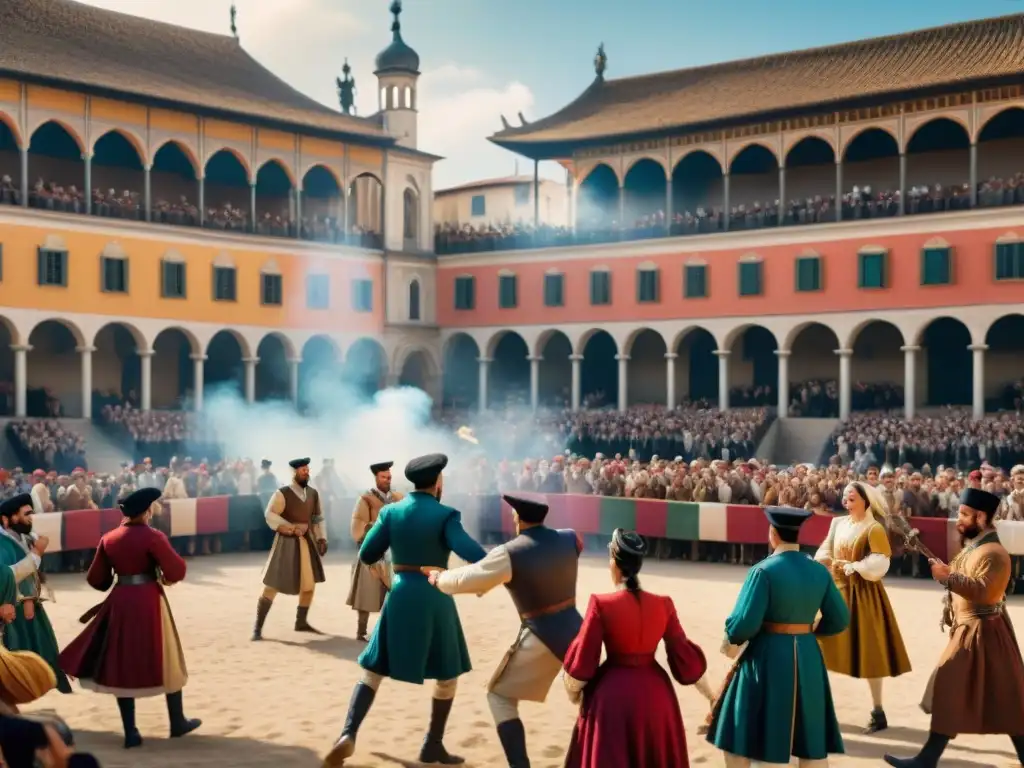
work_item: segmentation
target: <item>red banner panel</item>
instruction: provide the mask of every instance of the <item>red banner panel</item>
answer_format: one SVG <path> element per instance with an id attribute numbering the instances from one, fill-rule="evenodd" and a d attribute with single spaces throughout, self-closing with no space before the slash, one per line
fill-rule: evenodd
<path id="1" fill-rule="evenodd" d="M 229 497 L 224 496 L 198 498 L 196 502 L 196 535 L 209 535 L 225 533 L 229 531 L 228 513 L 229 503 Z"/>
<path id="2" fill-rule="evenodd" d="M 99 541 L 101 534 L 101 510 L 79 510 L 62 513 L 62 549 L 67 551 L 95 549 Z"/>
<path id="3" fill-rule="evenodd" d="M 738 544 L 762 544 L 767 545 L 769 524 L 762 507 L 743 505 L 727 505 L 726 512 L 727 538 L 729 543 Z"/>
<path id="4" fill-rule="evenodd" d="M 634 501 L 636 506 L 635 515 L 635 524 L 637 533 L 647 537 L 665 538 L 667 534 L 668 515 L 670 511 L 670 505 L 664 501 L 647 499 L 638 499 Z"/>
<path id="5" fill-rule="evenodd" d="M 827 536 L 831 523 L 834 518 L 830 515 L 814 515 L 801 526 L 799 538 L 799 544 L 807 546 L 820 546 Z"/>

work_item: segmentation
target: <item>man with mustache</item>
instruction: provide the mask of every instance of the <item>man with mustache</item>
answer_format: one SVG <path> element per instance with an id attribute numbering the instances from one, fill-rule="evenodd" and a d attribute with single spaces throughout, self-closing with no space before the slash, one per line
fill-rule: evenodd
<path id="1" fill-rule="evenodd" d="M 0 567 L 9 567 L 14 573 L 18 586 L 19 598 L 14 619 L 4 628 L 3 643 L 10 651 L 31 651 L 43 658 L 53 670 L 57 680 L 57 688 L 63 693 L 71 693 L 71 687 L 58 662 L 58 645 L 51 625 L 41 602 L 39 567 L 49 542 L 45 535 L 29 539 L 32 532 L 33 500 L 30 494 L 23 493 L 0 504 Z"/>
<path id="2" fill-rule="evenodd" d="M 948 566 L 937 559 L 930 560 L 932 575 L 947 590 L 943 623 L 950 628 L 948 644 L 929 682 L 921 706 L 931 717 L 930 733 L 925 745 L 916 757 L 902 759 L 885 754 L 886 763 L 899 768 L 935 768 L 949 741 L 960 734 L 1005 734 L 1010 736 L 1019 759 L 1024 765 L 1024 662 L 1004 603 L 1011 572 L 1011 558 L 1000 540 L 993 521 L 999 505 L 999 497 L 980 489 L 968 488 L 962 495 L 957 524 L 964 546 Z"/>

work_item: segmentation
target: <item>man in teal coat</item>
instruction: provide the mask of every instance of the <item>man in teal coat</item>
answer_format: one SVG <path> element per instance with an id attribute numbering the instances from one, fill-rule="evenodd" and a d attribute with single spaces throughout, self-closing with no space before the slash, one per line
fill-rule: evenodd
<path id="1" fill-rule="evenodd" d="M 431 586 L 423 571 L 424 567 L 447 568 L 451 552 L 472 564 L 484 558 L 485 550 L 464 531 L 459 511 L 440 503 L 443 485 L 442 472 L 449 460 L 442 454 L 432 454 L 409 461 L 404 474 L 416 490 L 399 502 L 384 506 L 360 548 L 359 559 L 368 566 L 379 562 L 390 547 L 394 574 L 391 589 L 366 649 L 358 659 L 365 673 L 354 689 L 342 734 L 324 761 L 323 768 L 336 768 L 354 753 L 357 731 L 370 708 L 383 677 L 421 685 L 426 680 L 435 680 L 430 725 L 419 756 L 420 763 L 450 765 L 463 764 L 463 758 L 447 753 L 442 740 L 457 687 L 457 677 L 471 670 L 471 662 L 454 599 Z"/>
<path id="2" fill-rule="evenodd" d="M 849 624 L 849 610 L 828 569 L 799 551 L 798 537 L 801 524 L 813 514 L 796 508 L 768 507 L 764 510 L 770 523 L 769 541 L 774 553 L 751 569 L 726 625 L 726 642 L 733 647 L 748 644 L 727 678 L 722 692 L 715 704 L 707 740 L 725 752 L 726 767 L 749 766 L 752 761 L 787 764 L 796 755 L 801 766 L 827 765 L 828 754 L 845 752 L 824 663 L 815 635 L 837 635 Z M 819 610 L 822 620 L 813 626 Z"/>
<path id="3" fill-rule="evenodd" d="M 63 693 L 71 693 L 70 684 L 58 665 L 59 648 L 53 630 L 41 601 L 39 567 L 48 542 L 45 537 L 38 537 L 30 547 L 28 538 L 32 531 L 33 504 L 30 494 L 22 494 L 0 503 L 0 567 L 9 568 L 14 574 L 20 596 L 14 621 L 6 626 L 3 635 L 3 643 L 10 651 L 31 651 L 43 658 L 52 668 L 56 676 L 58 689 Z"/>

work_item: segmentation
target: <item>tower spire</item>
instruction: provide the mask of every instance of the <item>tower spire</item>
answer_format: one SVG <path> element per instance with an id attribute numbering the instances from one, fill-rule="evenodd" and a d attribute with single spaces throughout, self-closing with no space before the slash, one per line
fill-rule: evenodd
<path id="1" fill-rule="evenodd" d="M 232 36 L 237 40 L 238 38 L 237 23 L 237 7 L 233 2 L 230 8 L 230 29 Z"/>
<path id="2" fill-rule="evenodd" d="M 401 40 L 401 26 L 400 17 L 402 10 L 402 5 L 401 0 L 393 0 L 389 10 L 393 14 L 394 18 L 391 28 L 394 40 Z"/>

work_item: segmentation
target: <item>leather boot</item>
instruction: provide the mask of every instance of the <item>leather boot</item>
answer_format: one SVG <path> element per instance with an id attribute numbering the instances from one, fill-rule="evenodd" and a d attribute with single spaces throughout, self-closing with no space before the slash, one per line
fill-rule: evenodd
<path id="1" fill-rule="evenodd" d="M 527 751 L 525 730 L 521 719 L 517 718 L 502 723 L 497 726 L 497 731 L 509 768 L 530 768 L 530 763 Z"/>
<path id="2" fill-rule="evenodd" d="M 185 717 L 183 710 L 183 704 L 182 691 L 165 695 L 170 723 L 170 738 L 180 738 L 194 731 L 201 726 L 202 722 L 200 719 L 190 719 Z"/>
<path id="3" fill-rule="evenodd" d="M 887 718 L 883 709 L 879 708 L 874 708 L 871 712 L 868 723 L 862 732 L 865 734 L 872 734 L 884 730 L 888 728 Z"/>
<path id="4" fill-rule="evenodd" d="M 273 602 L 265 597 L 260 597 L 257 606 L 256 620 L 254 626 L 251 641 L 258 641 L 262 640 L 262 630 L 268 614 L 272 606 Z"/>
<path id="5" fill-rule="evenodd" d="M 368 642 L 367 632 L 369 616 L 369 613 L 365 611 L 358 611 L 357 630 L 356 640 L 360 642 Z"/>
<path id="6" fill-rule="evenodd" d="M 120 713 L 125 736 L 124 741 L 124 748 L 129 749 L 142 746 L 143 740 L 141 735 L 136 726 L 135 707 L 135 698 L 119 698 L 116 699 Z"/>
<path id="7" fill-rule="evenodd" d="M 307 619 L 310 608 L 308 607 L 299 606 L 297 609 L 296 619 L 294 629 L 295 631 L 309 633 L 318 635 L 322 633 L 309 624 Z"/>
<path id="8" fill-rule="evenodd" d="M 949 737 L 934 732 L 930 732 L 927 742 L 917 756 L 910 758 L 897 758 L 885 753 L 884 759 L 888 764 L 897 768 L 936 768 L 939 760 L 949 741 Z"/>
<path id="9" fill-rule="evenodd" d="M 338 740 L 323 761 L 323 768 L 336 768 L 343 765 L 345 760 L 354 754 L 358 730 L 363 720 L 371 707 L 375 697 L 376 691 L 365 683 L 359 682 L 354 688 L 343 730 Z"/>
<path id="10" fill-rule="evenodd" d="M 449 754 L 443 745 L 443 738 L 447 722 L 453 703 L 453 699 L 441 699 L 433 698 L 431 717 L 429 728 L 419 755 L 419 762 L 429 764 L 454 765 L 460 765 L 465 762 L 463 757 Z"/>

